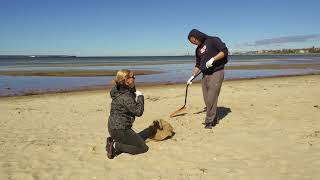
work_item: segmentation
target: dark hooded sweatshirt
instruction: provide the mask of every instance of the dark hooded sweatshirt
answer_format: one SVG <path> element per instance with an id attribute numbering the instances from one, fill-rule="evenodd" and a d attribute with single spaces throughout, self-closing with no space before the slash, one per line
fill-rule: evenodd
<path id="1" fill-rule="evenodd" d="M 196 29 L 192 29 L 194 30 L 191 30 L 188 36 L 188 40 L 192 36 L 199 40 L 202 43 L 196 49 L 196 53 L 195 51 L 196 57 L 196 67 L 200 68 L 204 75 L 209 75 L 219 70 L 224 69 L 224 65 L 228 62 L 228 49 L 225 44 L 225 43 L 221 41 L 221 39 L 217 37 L 209 36 L 201 32 Z M 225 55 L 223 58 L 218 60 L 213 63 L 213 66 L 208 69 L 206 67 L 206 62 L 216 55 L 222 51 Z"/>
<path id="2" fill-rule="evenodd" d="M 130 88 L 129 86 L 123 85 L 116 85 L 111 89 L 110 94 L 111 98 L 112 98 L 110 114 L 108 121 L 108 128 L 111 129 L 129 129 L 131 128 L 136 116 L 140 117 L 143 113 L 144 109 L 144 97 L 142 96 L 138 96 L 137 101 L 135 100 L 136 96 L 134 92 L 135 92 L 135 88 Z"/>

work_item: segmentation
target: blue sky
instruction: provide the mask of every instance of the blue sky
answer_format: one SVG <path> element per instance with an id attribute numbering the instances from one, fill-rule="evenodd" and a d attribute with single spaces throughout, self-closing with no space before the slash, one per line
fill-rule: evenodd
<path id="1" fill-rule="evenodd" d="M 0 55 L 16 54 L 29 55 L 61 54 L 83 56 L 117 56 L 140 55 L 183 55 L 188 53 L 193 54 L 195 48 L 187 41 L 187 35 L 192 28 L 196 28 L 212 36 L 219 36 L 227 45 L 232 52 L 237 51 L 266 49 L 297 48 L 316 46 L 320 48 L 320 1 L 314 0 L 299 1 L 295 0 L 263 1 L 256 0 L 240 1 L 209 1 L 204 0 L 200 1 L 149 0 L 143 1 L 135 0 L 119 1 L 96 0 L 0 0 Z"/>

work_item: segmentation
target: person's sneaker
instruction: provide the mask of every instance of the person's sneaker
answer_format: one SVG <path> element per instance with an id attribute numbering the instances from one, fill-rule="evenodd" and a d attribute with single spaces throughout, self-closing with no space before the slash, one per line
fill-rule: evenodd
<path id="1" fill-rule="evenodd" d="M 217 116 L 216 117 L 212 123 L 213 128 L 214 127 L 218 124 L 219 124 L 219 120 Z M 202 122 L 203 125 L 207 125 L 207 123 L 206 122 Z"/>
<path id="2" fill-rule="evenodd" d="M 110 137 L 108 137 L 107 140 L 106 150 L 107 152 L 107 156 L 109 159 L 113 159 L 115 156 L 115 155 L 114 140 Z"/>
<path id="3" fill-rule="evenodd" d="M 216 115 L 215 122 L 215 124 L 219 124 L 219 119 L 218 115 Z"/>
<path id="4" fill-rule="evenodd" d="M 205 125 L 205 129 L 212 129 L 215 125 L 215 123 L 206 123 Z"/>

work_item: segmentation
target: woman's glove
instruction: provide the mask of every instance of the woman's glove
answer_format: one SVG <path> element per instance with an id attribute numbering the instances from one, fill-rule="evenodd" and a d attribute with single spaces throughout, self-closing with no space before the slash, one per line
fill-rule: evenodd
<path id="1" fill-rule="evenodd" d="M 141 91 L 137 91 L 135 92 L 136 96 L 135 100 L 137 101 L 138 97 L 139 96 L 143 96 L 143 93 Z"/>

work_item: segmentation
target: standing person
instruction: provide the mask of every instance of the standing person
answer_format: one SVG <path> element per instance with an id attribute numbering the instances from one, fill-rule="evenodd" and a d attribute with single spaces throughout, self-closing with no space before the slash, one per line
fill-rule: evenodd
<path id="1" fill-rule="evenodd" d="M 107 137 L 107 143 L 106 147 L 107 153 L 109 159 L 113 159 L 117 155 L 121 153 L 140 154 L 148 151 L 148 147 L 145 143 L 146 138 L 147 140 L 148 135 L 146 129 L 138 134 L 133 130 L 132 131 L 132 126 L 136 116 L 139 117 L 143 115 L 144 109 L 144 98 L 143 94 L 139 91 L 135 91 L 135 77 L 132 71 L 128 70 L 119 70 L 117 73 L 116 78 L 113 82 L 115 85 L 110 92 L 112 100 L 110 113 L 108 121 L 108 130 L 111 137 Z"/>
<path id="2" fill-rule="evenodd" d="M 200 73 L 200 70 L 203 74 L 202 83 L 202 87 L 203 97 L 206 107 L 205 128 L 210 129 L 215 126 L 218 122 L 217 111 L 217 104 L 218 98 L 224 77 L 224 67 L 228 60 L 228 50 L 224 42 L 222 42 L 220 38 L 206 35 L 198 30 L 194 29 L 189 32 L 188 39 L 192 44 L 197 45 L 195 55 L 196 53 L 196 63 L 195 67 L 192 72 L 192 76 L 188 79 L 187 84 L 192 84 L 192 80 L 196 74 Z"/>

